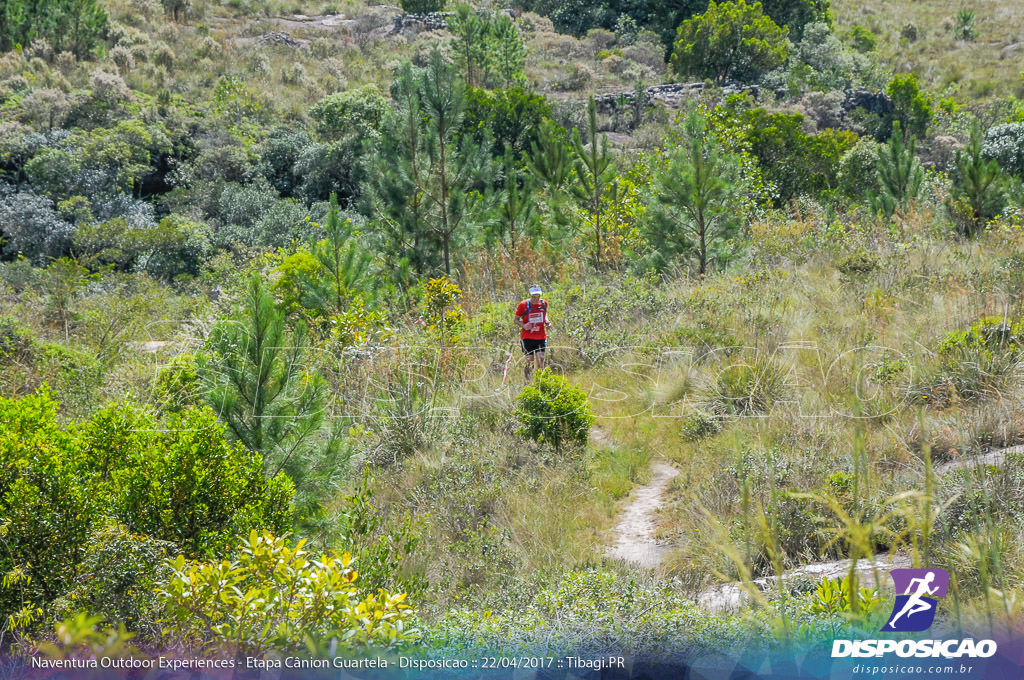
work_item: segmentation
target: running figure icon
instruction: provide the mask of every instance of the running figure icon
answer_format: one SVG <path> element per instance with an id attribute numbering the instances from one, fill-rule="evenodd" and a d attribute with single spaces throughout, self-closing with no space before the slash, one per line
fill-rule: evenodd
<path id="1" fill-rule="evenodd" d="M 925 594 L 932 595 L 938 591 L 938 586 L 928 587 L 934 580 L 935 576 L 935 572 L 929 571 L 925 577 L 910 580 L 909 588 L 913 589 L 917 583 L 916 592 L 910 593 L 908 598 L 903 608 L 889 621 L 889 625 L 895 627 L 896 621 L 906 614 L 909 617 L 917 613 L 929 610 L 934 606 L 932 602 L 926 601 L 922 598 Z"/>
<path id="2" fill-rule="evenodd" d="M 937 598 L 945 597 L 948 589 L 949 575 L 945 570 L 937 568 L 926 569 L 916 568 L 912 569 L 894 569 L 890 574 L 894 581 L 896 596 L 891 617 L 881 630 L 886 631 L 911 632 L 920 632 L 930 627 L 934 620 L 938 602 Z"/>

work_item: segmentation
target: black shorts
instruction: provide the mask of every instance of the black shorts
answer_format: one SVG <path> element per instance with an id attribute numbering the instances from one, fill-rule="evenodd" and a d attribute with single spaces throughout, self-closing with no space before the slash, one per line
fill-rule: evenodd
<path id="1" fill-rule="evenodd" d="M 544 351 L 546 347 L 546 339 L 537 339 L 521 338 L 521 344 L 524 354 L 528 356 L 540 351 Z"/>

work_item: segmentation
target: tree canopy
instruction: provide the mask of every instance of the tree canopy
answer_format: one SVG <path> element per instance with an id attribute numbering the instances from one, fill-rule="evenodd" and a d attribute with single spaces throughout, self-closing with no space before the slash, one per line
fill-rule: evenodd
<path id="1" fill-rule="evenodd" d="M 746 0 L 717 3 L 712 0 L 706 12 L 686 20 L 679 26 L 671 60 L 673 67 L 678 74 L 685 77 L 710 78 L 720 83 L 732 80 L 743 82 L 754 82 L 762 75 L 782 64 L 788 55 L 789 45 L 785 29 L 781 28 L 764 13 L 761 3 L 747 4 Z"/>

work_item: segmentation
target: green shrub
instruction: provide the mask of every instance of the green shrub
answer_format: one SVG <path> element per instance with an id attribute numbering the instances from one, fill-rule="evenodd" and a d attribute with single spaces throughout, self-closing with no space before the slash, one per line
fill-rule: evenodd
<path id="1" fill-rule="evenodd" d="M 1010 387 L 1024 344 L 1024 325 L 1002 316 L 985 316 L 966 329 L 950 331 L 939 344 L 937 357 L 925 367 L 920 378 L 915 380 L 910 394 L 931 406 L 942 409 L 960 401 L 978 401 L 1004 393 Z"/>
<path id="2" fill-rule="evenodd" d="M 180 551 L 173 543 L 130 532 L 121 525 L 113 522 L 101 526 L 91 534 L 83 550 L 83 557 L 75 587 L 56 604 L 56 618 L 61 618 L 63 608 L 70 615 L 84 608 L 113 622 L 123 623 L 127 629 L 154 639 L 161 634 L 162 609 L 154 590 L 154 583 L 170 576 L 170 570 L 165 563 L 166 559 Z"/>
<path id="3" fill-rule="evenodd" d="M 213 251 L 213 235 L 209 226 L 201 222 L 197 222 L 180 215 L 173 214 L 160 221 L 158 225 L 147 234 L 144 243 L 148 255 L 141 269 L 158 278 L 171 279 L 181 274 L 196 276 Z"/>
<path id="4" fill-rule="evenodd" d="M 116 218 L 100 224 L 83 224 L 75 232 L 72 240 L 81 260 L 93 269 L 112 266 L 122 271 L 142 270 L 160 278 L 171 279 L 180 274 L 197 275 L 202 264 L 212 252 L 212 232 L 208 226 L 175 214 L 165 218 L 155 227 L 133 227 L 122 218 Z"/>
<path id="5" fill-rule="evenodd" d="M 877 256 L 862 250 L 858 250 L 836 262 L 836 268 L 845 276 L 851 278 L 858 278 L 866 276 L 879 269 L 880 265 Z"/>
<path id="6" fill-rule="evenodd" d="M 538 442 L 550 442 L 557 451 L 565 444 L 584 446 L 594 419 L 586 394 L 561 376 L 554 374 L 549 368 L 537 372 L 533 384 L 524 388 L 517 398 L 516 415 L 523 424 L 522 433 Z"/>
<path id="7" fill-rule="evenodd" d="M 82 430 L 82 438 L 92 454 L 100 459 L 109 454 L 114 486 L 112 493 L 114 514 L 132 531 L 175 542 L 190 557 L 218 554 L 241 532 L 264 527 L 280 532 L 290 528 L 290 504 L 295 491 L 291 481 L 283 473 L 266 480 L 261 456 L 226 438 L 224 429 L 211 409 L 188 409 L 170 415 L 161 426 L 148 412 L 121 405 L 102 409 Z M 132 444 L 124 447 L 117 446 L 121 440 Z"/>
<path id="8" fill-rule="evenodd" d="M 401 590 L 415 599 L 425 591 L 427 584 L 424 574 L 412 570 L 410 561 L 420 541 L 420 534 L 414 527 L 411 517 L 407 514 L 401 522 L 387 522 L 388 518 L 373 502 L 374 493 L 368 465 L 361 479 L 352 494 L 345 496 L 338 511 L 339 519 L 338 531 L 343 549 L 358 554 L 360 578 L 363 588 L 371 592 L 378 590 Z"/>
<path id="9" fill-rule="evenodd" d="M 18 400 L 0 398 L 0 512 L 4 550 L 0 551 L 0 572 L 5 575 L 5 587 L 0 590 L 0 611 L 34 610 L 64 593 L 75 575 L 81 547 L 85 545 L 91 526 L 105 506 L 106 497 L 90 487 L 94 476 L 92 461 L 76 443 L 74 437 L 58 427 L 55 402 L 44 392 Z"/>
<path id="10" fill-rule="evenodd" d="M 808 135 L 803 131 L 804 115 L 772 112 L 762 108 L 754 108 L 738 116 L 746 125 L 746 136 L 750 142 L 752 152 L 757 158 L 765 179 L 773 183 L 777 191 L 777 203 L 782 206 L 798 195 L 818 193 L 838 187 L 838 176 L 844 155 L 854 148 L 858 140 L 856 135 L 848 131 L 827 129 L 815 135 Z"/>
<path id="11" fill-rule="evenodd" d="M 718 418 L 713 415 L 701 410 L 696 410 L 683 421 L 681 433 L 686 440 L 691 441 L 697 441 L 714 435 L 721 431 L 721 424 Z"/>
<path id="12" fill-rule="evenodd" d="M 912 388 L 911 395 L 923 403 L 939 408 L 944 408 L 960 402 L 978 402 L 990 398 L 998 398 L 1008 389 L 1018 362 L 1014 354 L 968 345 L 960 345 L 947 348 L 935 361 L 925 366 Z"/>
<path id="13" fill-rule="evenodd" d="M 35 353 L 35 342 L 29 330 L 21 326 L 14 318 L 6 317 L 0 317 L 0 365 L 23 361 Z"/>
<path id="14" fill-rule="evenodd" d="M 769 357 L 759 355 L 750 363 L 743 362 L 730 365 L 720 372 L 709 396 L 711 409 L 717 414 L 740 415 L 758 415 L 767 413 L 771 406 L 785 395 L 787 388 L 785 371 Z"/>
<path id="15" fill-rule="evenodd" d="M 950 331 L 938 346 L 938 358 L 925 367 L 920 378 L 915 381 L 913 395 L 925 403 L 940 408 L 962 401 L 979 401 L 1002 394 L 1009 386 L 1024 345 L 1024 325 L 1001 317 L 993 316 L 980 319 L 968 328 Z"/>
<path id="16" fill-rule="evenodd" d="M 904 373 L 908 365 L 907 361 L 903 359 L 893 359 L 891 360 L 883 360 L 873 367 L 872 377 L 880 384 L 894 384 L 897 379 Z"/>
<path id="17" fill-rule="evenodd" d="M 199 406 L 202 402 L 202 389 L 200 381 L 199 368 L 200 357 L 190 353 L 182 353 L 173 357 L 168 364 L 159 370 L 154 379 L 151 395 L 153 402 L 162 413 L 178 412 L 189 406 Z"/>
<path id="18" fill-rule="evenodd" d="M 1024 325 L 1020 322 L 1012 322 L 1004 317 L 990 316 L 979 319 L 967 329 L 949 331 L 939 346 L 939 353 L 944 356 L 950 356 L 963 349 L 982 349 L 990 351 L 1020 351 L 1024 346 Z"/>
<path id="19" fill-rule="evenodd" d="M 814 612 L 820 614 L 836 614 L 849 615 L 853 610 L 853 604 L 851 594 L 851 586 L 849 577 L 843 578 L 828 578 L 822 581 L 813 592 L 810 608 Z M 884 605 L 886 601 L 880 597 L 877 588 L 858 587 L 857 596 L 859 603 L 858 610 L 862 612 L 870 612 L 877 607 Z"/>
<path id="20" fill-rule="evenodd" d="M 921 92 L 916 76 L 912 73 L 903 75 L 895 75 L 885 89 L 892 101 L 894 109 L 893 120 L 899 122 L 904 134 L 917 137 L 924 137 L 933 115 L 931 103 L 925 93 Z"/>
<path id="21" fill-rule="evenodd" d="M 994 159 L 1004 171 L 1024 177 L 1024 122 L 998 124 L 985 131 L 982 144 L 982 153 L 984 157 Z"/>
<path id="22" fill-rule="evenodd" d="M 794 42 L 798 42 L 804 37 L 807 26 L 812 23 L 822 23 L 831 30 L 832 26 L 832 20 L 829 0 L 764 0 L 761 2 L 765 13 L 777 24 L 788 29 L 790 39 Z"/>
<path id="23" fill-rule="evenodd" d="M 90 553 L 90 536 L 113 518 L 131 532 L 174 544 L 175 550 L 199 557 L 217 553 L 240 531 L 265 527 L 280 531 L 290 527 L 292 484 L 284 475 L 265 480 L 260 456 L 227 441 L 213 411 L 189 409 L 161 423 L 147 410 L 126 403 L 105 407 L 88 421 L 62 430 L 57 421 L 57 404 L 45 392 L 18 399 L 0 399 L 0 516 L 6 550 L 0 552 L 0 573 L 24 575 L 0 589 L 0 610 L 9 612 L 24 608 L 39 612 L 73 588 Z M 97 603 L 111 601 L 97 594 Z"/>
<path id="24" fill-rule="evenodd" d="M 763 12 L 761 3 L 747 4 L 745 0 L 717 3 L 712 0 L 704 14 L 698 14 L 685 21 L 679 26 L 671 60 L 674 70 L 682 76 L 713 79 L 720 84 L 733 79 L 743 82 L 755 82 L 764 74 L 785 62 L 789 51 L 786 29 L 779 26 Z"/>
<path id="25" fill-rule="evenodd" d="M 862 137 L 839 158 L 836 180 L 838 187 L 842 194 L 850 198 L 863 200 L 879 191 L 879 185 L 877 167 L 879 155 L 879 144 L 869 137 Z"/>
<path id="26" fill-rule="evenodd" d="M 847 48 L 833 32 L 829 24 L 820 21 L 805 25 L 802 39 L 796 43 L 792 54 L 789 68 L 784 72 L 772 73 L 773 79 L 781 76 L 787 80 L 789 88 L 801 87 L 800 83 L 804 83 L 817 91 L 822 92 L 849 87 L 851 83 L 860 81 L 862 77 L 870 72 L 871 62 L 863 55 Z M 830 115 L 823 111 L 819 111 L 818 115 Z"/>
<path id="27" fill-rule="evenodd" d="M 304 540 L 291 549 L 284 538 L 253 531 L 242 542 L 235 561 L 216 559 L 209 562 L 188 561 L 181 555 L 172 564 L 173 576 L 158 589 L 170 612 L 165 628 L 170 635 L 187 644 L 205 646 L 225 654 L 258 656 L 270 650 L 289 652 L 309 649 L 309 643 L 335 642 L 340 649 L 383 648 L 399 647 L 418 638 L 418 631 L 407 624 L 413 612 L 404 594 L 390 594 L 380 589 L 371 595 L 360 592 L 352 555 L 325 554 L 318 558 L 303 549 Z"/>
<path id="28" fill-rule="evenodd" d="M 85 611 L 79 611 L 56 620 L 50 631 L 49 639 L 36 643 L 29 638 L 24 638 L 25 642 L 34 646 L 38 643 L 38 652 L 51 659 L 89 658 L 100 659 L 118 659 L 130 656 L 139 657 L 142 653 L 128 641 L 136 636 L 121 623 L 114 626 L 107 625 L 101 626 L 104 620 L 102 616 L 94 616 Z"/>
<path id="29" fill-rule="evenodd" d="M 871 30 L 865 27 L 859 25 L 855 25 L 850 28 L 849 39 L 854 49 L 862 53 L 868 53 L 874 51 L 877 45 L 877 38 Z"/>
<path id="30" fill-rule="evenodd" d="M 346 136 L 353 135 L 365 139 L 374 139 L 378 134 L 383 117 L 388 108 L 388 101 L 374 84 L 332 94 L 318 101 L 310 110 L 310 116 L 316 121 L 318 134 L 329 140 L 336 140 Z M 420 11 L 440 11 L 438 10 L 416 10 Z M 432 0 L 419 0 L 427 2 Z"/>

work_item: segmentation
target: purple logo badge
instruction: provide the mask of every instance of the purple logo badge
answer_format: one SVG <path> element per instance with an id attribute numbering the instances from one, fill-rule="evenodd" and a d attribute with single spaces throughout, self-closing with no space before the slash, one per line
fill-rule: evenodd
<path id="1" fill-rule="evenodd" d="M 891 574 L 895 587 L 896 596 L 893 612 L 881 631 L 910 632 L 922 632 L 932 625 L 936 613 L 937 599 L 946 596 L 949 583 L 949 573 L 942 569 L 920 569 L 908 568 L 891 570 Z"/>

